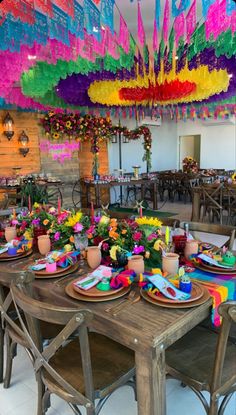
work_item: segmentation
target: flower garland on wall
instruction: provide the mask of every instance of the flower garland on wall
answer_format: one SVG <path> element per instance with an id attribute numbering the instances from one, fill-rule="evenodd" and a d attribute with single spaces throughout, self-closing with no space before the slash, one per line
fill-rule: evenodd
<path id="1" fill-rule="evenodd" d="M 151 150 L 152 142 L 151 133 L 150 129 L 146 126 L 141 126 L 133 130 L 130 130 L 126 127 L 113 126 L 112 129 L 113 134 L 119 133 L 120 132 L 121 133 L 130 140 L 135 140 L 140 139 L 143 135 L 144 143 L 143 141 L 144 153 L 143 159 L 147 164 L 147 171 L 148 173 L 151 168 L 151 154 L 152 156 Z"/>
<path id="2" fill-rule="evenodd" d="M 81 116 L 80 114 L 55 114 L 54 112 L 50 112 L 41 120 L 41 124 L 45 132 L 46 137 L 52 139 L 53 141 L 73 139 L 77 141 L 91 141 L 91 151 L 93 155 L 93 162 L 92 173 L 93 177 L 98 176 L 99 162 L 99 151 L 101 142 L 109 140 L 113 134 L 121 132 L 130 140 L 135 140 L 140 139 L 143 135 L 144 141 L 143 143 L 144 151 L 143 161 L 146 161 L 147 165 L 147 172 L 151 167 L 151 147 L 152 143 L 151 132 L 147 126 L 141 126 L 133 130 L 130 130 L 126 127 L 113 126 L 109 117 L 97 117 L 90 115 Z"/>

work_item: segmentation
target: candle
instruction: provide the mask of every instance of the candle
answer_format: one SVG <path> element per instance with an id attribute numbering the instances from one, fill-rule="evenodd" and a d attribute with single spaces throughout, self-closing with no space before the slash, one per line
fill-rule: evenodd
<path id="1" fill-rule="evenodd" d="M 170 240 L 170 229 L 167 225 L 165 235 L 165 242 L 168 247 Z"/>
<path id="2" fill-rule="evenodd" d="M 30 213 L 32 209 L 31 202 L 31 198 L 29 194 L 28 199 L 28 207 Z"/>
<path id="3" fill-rule="evenodd" d="M 58 215 L 62 214 L 61 213 L 61 200 L 59 196 L 58 198 Z"/>
<path id="4" fill-rule="evenodd" d="M 142 206 L 140 206 L 139 213 L 140 218 L 142 218 L 143 214 L 142 210 Z"/>
<path id="5" fill-rule="evenodd" d="M 94 224 L 94 206 L 92 201 L 91 204 L 91 223 Z"/>
<path id="6" fill-rule="evenodd" d="M 13 219 L 16 219 L 16 211 L 13 207 L 12 216 L 13 214 Z"/>

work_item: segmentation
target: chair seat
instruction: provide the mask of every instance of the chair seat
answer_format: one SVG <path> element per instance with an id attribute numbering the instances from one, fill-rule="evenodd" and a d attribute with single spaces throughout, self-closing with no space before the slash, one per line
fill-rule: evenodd
<path id="1" fill-rule="evenodd" d="M 212 374 L 214 366 L 214 360 L 218 334 L 205 328 L 197 327 L 192 330 L 186 335 L 166 350 L 166 354 L 167 372 L 171 375 L 173 370 L 174 377 L 178 377 L 182 380 L 186 377 L 194 379 L 193 383 L 194 385 L 198 384 L 198 390 L 205 390 L 210 391 L 210 386 Z M 236 345 L 229 341 L 228 342 L 223 372 L 222 383 L 236 375 Z"/>
<path id="2" fill-rule="evenodd" d="M 101 392 L 108 388 L 112 391 L 113 390 L 112 386 L 115 382 L 118 387 L 118 383 L 117 381 L 125 375 L 127 376 L 127 380 L 134 375 L 134 353 L 129 349 L 117 343 L 102 335 L 95 333 L 90 333 L 89 336 L 91 359 L 95 396 L 95 398 L 101 397 Z M 81 362 L 81 357 L 79 345 L 79 340 L 77 339 L 60 349 L 58 351 L 49 362 L 52 367 L 60 374 L 63 379 L 69 383 L 82 394 L 85 394 L 84 380 Z M 65 393 L 59 384 L 58 385 L 44 369 L 43 374 L 44 380 L 50 391 L 59 394 L 65 395 Z"/>

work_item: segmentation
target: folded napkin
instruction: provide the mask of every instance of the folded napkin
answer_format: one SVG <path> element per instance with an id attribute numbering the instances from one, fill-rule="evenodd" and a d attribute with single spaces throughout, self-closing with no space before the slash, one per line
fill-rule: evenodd
<path id="1" fill-rule="evenodd" d="M 233 266 L 227 265 L 223 265 L 207 255 L 203 254 L 201 254 L 197 256 L 197 259 L 199 259 L 204 262 L 205 262 L 210 265 L 221 268 L 228 269 L 233 268 Z"/>
<path id="2" fill-rule="evenodd" d="M 116 289 L 123 287 L 127 287 L 132 284 L 136 275 L 136 273 L 132 270 L 125 270 L 120 273 L 112 278 L 110 284 L 111 288 Z"/>
<path id="3" fill-rule="evenodd" d="M 73 284 L 82 289 L 87 290 L 95 286 L 105 278 L 111 278 L 112 274 L 112 269 L 109 267 L 105 267 L 107 266 L 100 265 L 100 266 L 90 273 L 84 278 L 83 278 Z"/>
<path id="4" fill-rule="evenodd" d="M 146 277 L 163 295 L 168 298 L 172 300 L 176 300 L 180 301 L 189 299 L 191 296 L 190 294 L 186 293 L 183 292 L 178 289 L 166 279 L 161 276 L 162 275 L 156 274 L 151 276 L 147 275 Z"/>

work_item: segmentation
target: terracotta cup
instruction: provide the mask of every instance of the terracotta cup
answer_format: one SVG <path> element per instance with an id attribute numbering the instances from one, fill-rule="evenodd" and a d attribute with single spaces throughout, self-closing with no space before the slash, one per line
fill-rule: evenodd
<path id="1" fill-rule="evenodd" d="M 184 255 L 186 259 L 189 259 L 190 256 L 194 254 L 197 254 L 198 252 L 199 247 L 198 246 L 198 241 L 194 240 L 188 240 L 190 241 L 186 241 L 186 243 L 184 251 Z"/>
<path id="2" fill-rule="evenodd" d="M 50 235 L 40 235 L 42 236 L 38 236 L 38 249 L 40 254 L 42 255 L 46 255 L 50 252 L 51 246 L 51 242 L 49 236 Z"/>
<path id="3" fill-rule="evenodd" d="M 16 228 L 14 227 L 6 227 L 5 230 L 5 238 L 7 242 L 9 242 L 15 238 L 16 236 Z"/>
<path id="4" fill-rule="evenodd" d="M 139 255 L 134 255 L 128 258 L 128 269 L 130 269 L 134 270 L 136 274 L 144 273 L 144 261 L 143 256 Z"/>
<path id="5" fill-rule="evenodd" d="M 99 247 L 97 246 L 89 246 L 91 247 L 87 247 L 87 262 L 90 268 L 94 269 L 98 267 L 101 263 L 101 251 Z"/>
<path id="6" fill-rule="evenodd" d="M 163 254 L 162 259 L 162 270 L 167 273 L 170 274 L 176 275 L 178 273 L 179 265 L 179 255 L 175 253 L 166 253 L 165 256 Z"/>

